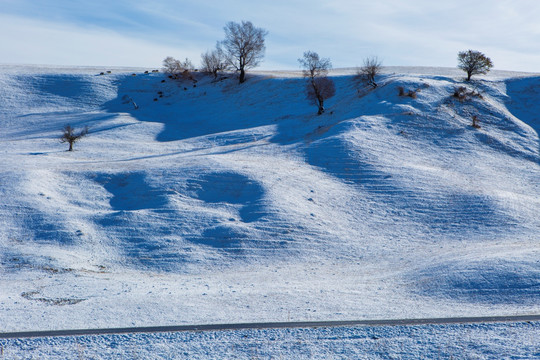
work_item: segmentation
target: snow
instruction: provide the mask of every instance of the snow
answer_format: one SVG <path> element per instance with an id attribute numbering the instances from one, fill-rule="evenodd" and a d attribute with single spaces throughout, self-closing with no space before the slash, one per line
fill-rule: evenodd
<path id="1" fill-rule="evenodd" d="M 439 68 L 386 68 L 375 91 L 354 83 L 354 68 L 332 71 L 338 94 L 326 102 L 327 112 L 320 117 L 303 95 L 304 82 L 299 72 L 258 72 L 241 86 L 232 78 L 216 82 L 200 75 L 198 83 L 172 81 L 160 73 L 143 74 L 144 69 L 1 66 L 0 83 L 0 315 L 3 331 L 245 322 L 366 319 L 529 314 L 539 313 L 540 287 L 540 165 L 539 75 L 496 70 L 467 84 L 458 70 Z M 68 123 L 77 128 L 90 126 L 90 134 L 75 145 L 73 153 L 58 141 L 62 127 Z M 458 85 L 483 94 L 461 102 L 451 96 Z M 398 96 L 398 86 L 417 92 L 417 99 Z M 481 129 L 471 128 L 472 115 L 479 117 Z M 127 94 L 140 108 L 122 100 Z"/>
<path id="2" fill-rule="evenodd" d="M 7 359 L 38 359 L 62 360 L 68 358 L 104 360 L 109 359 L 229 359 L 272 359 L 276 358 L 293 359 L 468 359 L 531 359 L 540 357 L 540 348 L 538 342 L 540 327 L 537 323 L 528 323 L 455 325 L 391 326 L 375 327 L 343 327 L 220 331 L 114 335 L 0 340 L 0 353 Z"/>

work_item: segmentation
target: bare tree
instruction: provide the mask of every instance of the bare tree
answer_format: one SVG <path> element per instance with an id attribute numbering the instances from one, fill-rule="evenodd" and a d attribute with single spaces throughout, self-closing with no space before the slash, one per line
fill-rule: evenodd
<path id="1" fill-rule="evenodd" d="M 307 82 L 306 87 L 307 99 L 311 101 L 313 104 L 318 106 L 318 116 L 324 112 L 324 101 L 334 96 L 336 92 L 334 82 L 330 78 L 326 77 L 317 77 L 311 82 Z"/>
<path id="2" fill-rule="evenodd" d="M 363 62 L 363 66 L 357 69 L 357 74 L 356 78 L 362 82 L 367 84 L 375 88 L 377 87 L 377 83 L 375 81 L 375 77 L 380 74 L 382 67 L 382 62 L 376 57 L 366 57 Z"/>
<path id="3" fill-rule="evenodd" d="M 226 70 L 228 67 L 226 62 L 224 56 L 223 52 L 222 52 L 217 49 L 205 52 L 201 55 L 202 71 L 213 74 L 215 80 L 217 77 L 219 72 Z"/>
<path id="4" fill-rule="evenodd" d="M 182 69 L 182 71 L 187 71 L 191 72 L 195 70 L 195 67 L 189 58 L 186 57 L 185 60 L 180 62 L 180 65 Z"/>
<path id="5" fill-rule="evenodd" d="M 163 64 L 163 71 L 171 75 L 175 78 L 177 78 L 181 75 L 185 76 L 190 72 L 194 71 L 195 68 L 190 60 L 187 58 L 183 61 L 181 61 L 169 56 L 164 59 Z"/>
<path id="6" fill-rule="evenodd" d="M 313 79 L 317 77 L 326 76 L 328 72 L 332 67 L 330 59 L 326 58 L 320 58 L 317 52 L 307 51 L 303 53 L 303 58 L 299 58 L 298 60 L 300 64 L 303 68 L 304 77 L 308 78 Z"/>
<path id="7" fill-rule="evenodd" d="M 306 87 L 307 98 L 318 106 L 318 116 L 324 112 L 324 101 L 334 96 L 335 94 L 335 86 L 333 81 L 326 76 L 331 68 L 332 66 L 330 60 L 327 58 L 320 58 L 316 52 L 306 51 L 303 56 L 303 58 L 299 58 L 298 60 L 304 70 L 303 71 L 304 77 L 308 80 Z"/>
<path id="8" fill-rule="evenodd" d="M 256 67 L 264 57 L 265 47 L 264 40 L 268 32 L 261 28 L 254 27 L 252 23 L 248 21 L 243 21 L 240 23 L 230 22 L 224 27 L 225 35 L 225 40 L 218 43 L 218 49 L 223 52 L 226 63 L 231 67 L 240 72 L 239 83 L 245 82 L 245 73 L 246 69 Z"/>
<path id="9" fill-rule="evenodd" d="M 163 61 L 163 70 L 164 72 L 169 74 L 175 76 L 179 74 L 184 70 L 180 61 L 174 58 L 169 56 L 170 57 L 166 57 Z"/>
<path id="10" fill-rule="evenodd" d="M 73 144 L 78 141 L 83 137 L 87 135 L 89 131 L 88 127 L 86 125 L 84 129 L 77 133 L 75 133 L 75 129 L 70 126 L 69 124 L 64 126 L 62 135 L 60 138 L 60 142 L 63 143 L 69 143 L 69 147 L 68 151 L 73 151 Z"/>
<path id="11" fill-rule="evenodd" d="M 470 50 L 458 52 L 458 68 L 459 68 L 467 73 L 467 81 L 470 81 L 472 75 L 485 74 L 490 71 L 493 66 L 491 59 L 482 53 L 478 51 Z"/>

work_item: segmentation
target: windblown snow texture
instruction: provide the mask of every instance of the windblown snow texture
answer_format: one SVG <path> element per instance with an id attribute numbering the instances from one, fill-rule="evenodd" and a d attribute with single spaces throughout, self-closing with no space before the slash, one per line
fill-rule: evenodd
<path id="1" fill-rule="evenodd" d="M 500 315 L 538 313 L 540 288 L 540 206 L 539 77 L 528 74 L 495 72 L 466 84 L 460 71 L 448 69 L 387 68 L 373 90 L 354 81 L 353 70 L 331 72 L 337 91 L 321 117 L 304 96 L 304 80 L 296 73 L 258 73 L 239 86 L 233 77 L 216 81 L 200 75 L 197 82 L 171 80 L 159 73 L 144 74 L 142 70 L 81 68 L 4 67 L 0 79 L 0 317 L 4 331 L 92 327 L 137 326 L 229 322 Z M 78 129 L 88 125 L 91 132 L 70 151 L 58 140 L 65 123 Z M 460 85 L 471 95 L 463 101 L 452 96 Z M 399 95 L 398 87 L 415 92 L 416 98 Z M 471 127 L 473 115 L 478 117 L 480 129 Z"/>

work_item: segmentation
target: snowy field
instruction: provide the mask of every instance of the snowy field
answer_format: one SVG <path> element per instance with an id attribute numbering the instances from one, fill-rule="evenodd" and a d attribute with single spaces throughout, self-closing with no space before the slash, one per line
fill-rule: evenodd
<path id="1" fill-rule="evenodd" d="M 0 340 L 1 359 L 46 359 L 50 360 L 83 359 L 107 360 L 120 359 L 304 359 L 535 359 L 540 358 L 540 323 L 522 323 L 477 325 L 438 325 L 382 327 L 353 327 L 255 330 L 166 333 L 152 334 L 94 336 L 24 339 L 20 340 Z"/>
<path id="2" fill-rule="evenodd" d="M 299 72 L 255 73 L 240 87 L 234 78 L 216 82 L 200 75 L 197 83 L 172 81 L 160 73 L 143 74 L 144 69 L 1 66 L 0 77 L 0 320 L 3 331 L 249 322 L 332 320 L 540 314 L 540 103 L 540 75 L 496 71 L 465 84 L 462 71 L 440 68 L 386 68 L 375 91 L 355 83 L 352 68 L 332 72 L 337 95 L 326 102 L 326 113 L 317 117 L 315 106 L 308 104 Z M 73 153 L 58 141 L 63 126 L 68 123 L 78 129 L 89 126 L 91 133 L 76 144 Z M 460 85 L 473 95 L 462 101 L 451 96 Z M 397 95 L 399 86 L 416 93 L 416 98 Z M 472 128 L 472 116 L 478 116 L 481 129 Z M 474 327 L 472 331 L 489 332 L 491 328 Z M 37 342 L 46 352 L 53 345 Z"/>

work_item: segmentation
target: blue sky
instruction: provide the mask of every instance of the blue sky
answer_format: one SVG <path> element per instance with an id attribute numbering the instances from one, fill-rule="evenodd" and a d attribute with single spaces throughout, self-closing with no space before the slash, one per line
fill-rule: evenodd
<path id="1" fill-rule="evenodd" d="M 445 1 L 423 0 L 408 1 L 398 0 L 271 0 L 252 1 L 244 0 L 217 1 L 205 0 L 91 0 L 0 0 L 0 33 L 2 37 L 1 63 L 159 67 L 166 56 L 181 58 L 189 57 L 195 64 L 199 63 L 201 53 L 214 47 L 217 40 L 223 39 L 223 26 L 229 21 L 249 20 L 268 31 L 266 57 L 260 68 L 268 70 L 298 69 L 297 59 L 308 49 L 331 59 L 334 67 L 349 67 L 361 65 L 363 57 L 375 55 L 383 60 L 384 65 L 427 66 L 456 66 L 457 51 L 469 49 L 479 50 L 491 57 L 497 69 L 530 71 L 540 72 L 540 2 L 536 0 L 461 0 Z"/>

